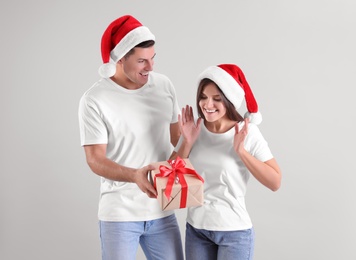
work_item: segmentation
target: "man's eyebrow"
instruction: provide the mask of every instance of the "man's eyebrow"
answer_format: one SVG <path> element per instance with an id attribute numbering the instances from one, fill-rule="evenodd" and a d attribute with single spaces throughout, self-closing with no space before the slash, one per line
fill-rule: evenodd
<path id="1" fill-rule="evenodd" d="M 146 58 L 138 58 L 138 60 L 149 60 Z M 156 55 L 156 52 L 155 54 L 149 59 L 153 59 Z"/>

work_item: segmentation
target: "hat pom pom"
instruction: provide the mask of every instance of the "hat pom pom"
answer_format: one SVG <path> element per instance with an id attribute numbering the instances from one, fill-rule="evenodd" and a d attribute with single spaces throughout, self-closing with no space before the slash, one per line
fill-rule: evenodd
<path id="1" fill-rule="evenodd" d="M 244 118 L 249 118 L 251 124 L 252 123 L 256 125 L 259 125 L 262 121 L 262 116 L 260 112 L 253 113 L 247 112 L 246 112 L 244 116 Z"/>
<path id="2" fill-rule="evenodd" d="M 109 78 L 115 75 L 116 71 L 116 66 L 114 64 L 110 63 L 104 63 L 106 64 L 102 64 L 99 69 L 99 75 L 104 78 Z"/>

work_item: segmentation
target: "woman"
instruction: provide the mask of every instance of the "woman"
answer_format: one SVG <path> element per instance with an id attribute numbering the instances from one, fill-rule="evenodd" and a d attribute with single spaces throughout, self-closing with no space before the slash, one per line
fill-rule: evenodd
<path id="1" fill-rule="evenodd" d="M 179 122 L 182 135 L 172 157 L 189 158 L 197 171 L 205 179 L 204 188 L 204 205 L 200 207 L 193 207 L 188 209 L 186 229 L 186 260 L 201 259 L 207 260 L 212 259 L 252 259 L 254 248 L 254 230 L 248 213 L 245 206 L 245 196 L 248 179 L 251 174 L 262 184 L 273 191 L 277 191 L 281 182 L 281 173 L 279 167 L 262 135 L 257 126 L 262 120 L 256 101 L 241 69 L 234 64 L 223 64 L 218 66 L 212 66 L 203 71 L 199 77 L 199 83 L 196 100 L 199 117 L 195 122 L 192 108 L 188 106 L 182 109 L 182 113 L 179 117 Z M 237 111 L 245 97 L 248 111 L 244 119 Z"/>

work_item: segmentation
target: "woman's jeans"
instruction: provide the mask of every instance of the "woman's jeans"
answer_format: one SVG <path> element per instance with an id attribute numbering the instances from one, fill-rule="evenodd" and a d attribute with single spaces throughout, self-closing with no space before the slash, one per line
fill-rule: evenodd
<path id="1" fill-rule="evenodd" d="M 116 260 L 120 259 L 127 260 L 135 260 L 139 243 L 145 255 L 148 260 L 183 260 L 183 252 L 180 232 L 176 217 L 173 213 L 172 215 L 159 219 L 149 221 L 127 222 L 111 222 L 99 221 L 102 250 L 102 260 Z"/>
<path id="2" fill-rule="evenodd" d="M 245 230 L 235 231 L 212 231 L 201 229 L 196 229 L 188 223 L 186 225 L 186 231 L 185 250 L 186 260 L 217 260 L 253 260 L 254 244 L 254 238 L 255 236 L 253 228 Z"/>

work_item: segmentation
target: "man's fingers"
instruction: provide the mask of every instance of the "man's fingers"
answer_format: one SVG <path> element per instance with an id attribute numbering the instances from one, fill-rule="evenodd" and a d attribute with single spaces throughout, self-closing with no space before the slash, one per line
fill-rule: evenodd
<path id="1" fill-rule="evenodd" d="M 157 196 L 157 192 L 154 188 L 153 186 L 149 187 L 148 187 L 145 193 L 146 193 L 148 197 L 152 198 L 156 198 Z"/>
<path id="2" fill-rule="evenodd" d="M 149 191 L 147 192 L 146 193 L 149 198 L 157 198 L 157 193 L 153 193 Z"/>
<path id="3" fill-rule="evenodd" d="M 145 167 L 145 171 L 147 172 L 155 169 L 156 168 L 152 165 L 150 164 L 146 166 Z"/>

